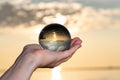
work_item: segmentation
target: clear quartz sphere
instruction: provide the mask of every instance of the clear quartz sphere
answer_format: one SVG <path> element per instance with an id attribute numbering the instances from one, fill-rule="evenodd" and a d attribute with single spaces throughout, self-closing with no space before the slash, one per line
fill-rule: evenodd
<path id="1" fill-rule="evenodd" d="M 66 50 L 70 48 L 71 38 L 71 36 L 68 30 L 67 31 L 67 27 L 66 29 L 63 25 L 60 24 L 55 23 L 51 24 L 50 24 L 44 27 L 40 33 L 39 36 L 39 43 L 43 49 L 46 49 L 54 51 L 62 51 Z"/>

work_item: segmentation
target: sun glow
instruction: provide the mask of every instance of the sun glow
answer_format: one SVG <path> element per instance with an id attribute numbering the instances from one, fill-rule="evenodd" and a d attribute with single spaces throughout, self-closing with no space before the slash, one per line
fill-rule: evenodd
<path id="1" fill-rule="evenodd" d="M 59 13 L 57 15 L 56 13 L 55 23 L 64 24 L 66 23 L 66 17 L 62 15 Z"/>

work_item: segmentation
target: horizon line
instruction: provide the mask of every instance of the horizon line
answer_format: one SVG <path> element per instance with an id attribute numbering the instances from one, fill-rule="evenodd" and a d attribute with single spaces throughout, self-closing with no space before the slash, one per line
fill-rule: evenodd
<path id="1" fill-rule="evenodd" d="M 99 70 L 120 70 L 120 66 L 109 66 L 103 67 L 99 66 L 101 67 L 78 67 L 74 68 L 76 67 L 67 68 L 63 68 L 63 70 L 69 70 L 67 71 L 71 70 L 75 71 L 78 70 L 82 71 L 86 71 Z"/>
<path id="2" fill-rule="evenodd" d="M 107 67 L 70 67 L 69 69 L 68 67 L 60 69 L 63 71 L 65 70 L 65 71 L 78 71 L 79 70 L 79 71 L 95 71 L 95 70 L 120 70 L 120 66 L 107 66 Z M 3 72 L 7 71 L 8 69 L 0 69 L 0 73 Z M 40 69 L 40 72 L 42 68 L 37 68 Z M 45 72 L 46 70 L 44 70 Z M 44 68 L 45 69 L 45 68 Z M 47 68 L 46 68 L 47 69 Z M 43 70 L 42 70 L 43 71 Z"/>

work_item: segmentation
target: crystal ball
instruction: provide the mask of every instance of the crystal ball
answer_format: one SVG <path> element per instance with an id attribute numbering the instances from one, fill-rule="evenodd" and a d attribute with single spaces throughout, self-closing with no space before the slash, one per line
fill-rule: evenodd
<path id="1" fill-rule="evenodd" d="M 39 36 L 39 43 L 43 49 L 47 49 L 53 51 L 62 51 L 66 50 L 70 48 L 71 38 L 71 36 L 67 28 L 60 24 L 54 23 L 52 24 L 50 24 L 44 27 L 40 33 Z"/>

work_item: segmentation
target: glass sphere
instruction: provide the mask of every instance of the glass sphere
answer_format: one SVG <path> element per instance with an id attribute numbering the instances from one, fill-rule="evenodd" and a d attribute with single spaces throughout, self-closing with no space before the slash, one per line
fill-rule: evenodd
<path id="1" fill-rule="evenodd" d="M 52 24 L 50 24 L 44 27 L 40 33 L 39 38 L 39 42 L 42 48 L 45 49 L 51 50 L 54 51 L 62 51 L 66 50 L 70 48 L 71 38 L 71 36 L 68 30 L 66 29 L 68 28 L 66 28 L 62 25 L 54 23 Z"/>

